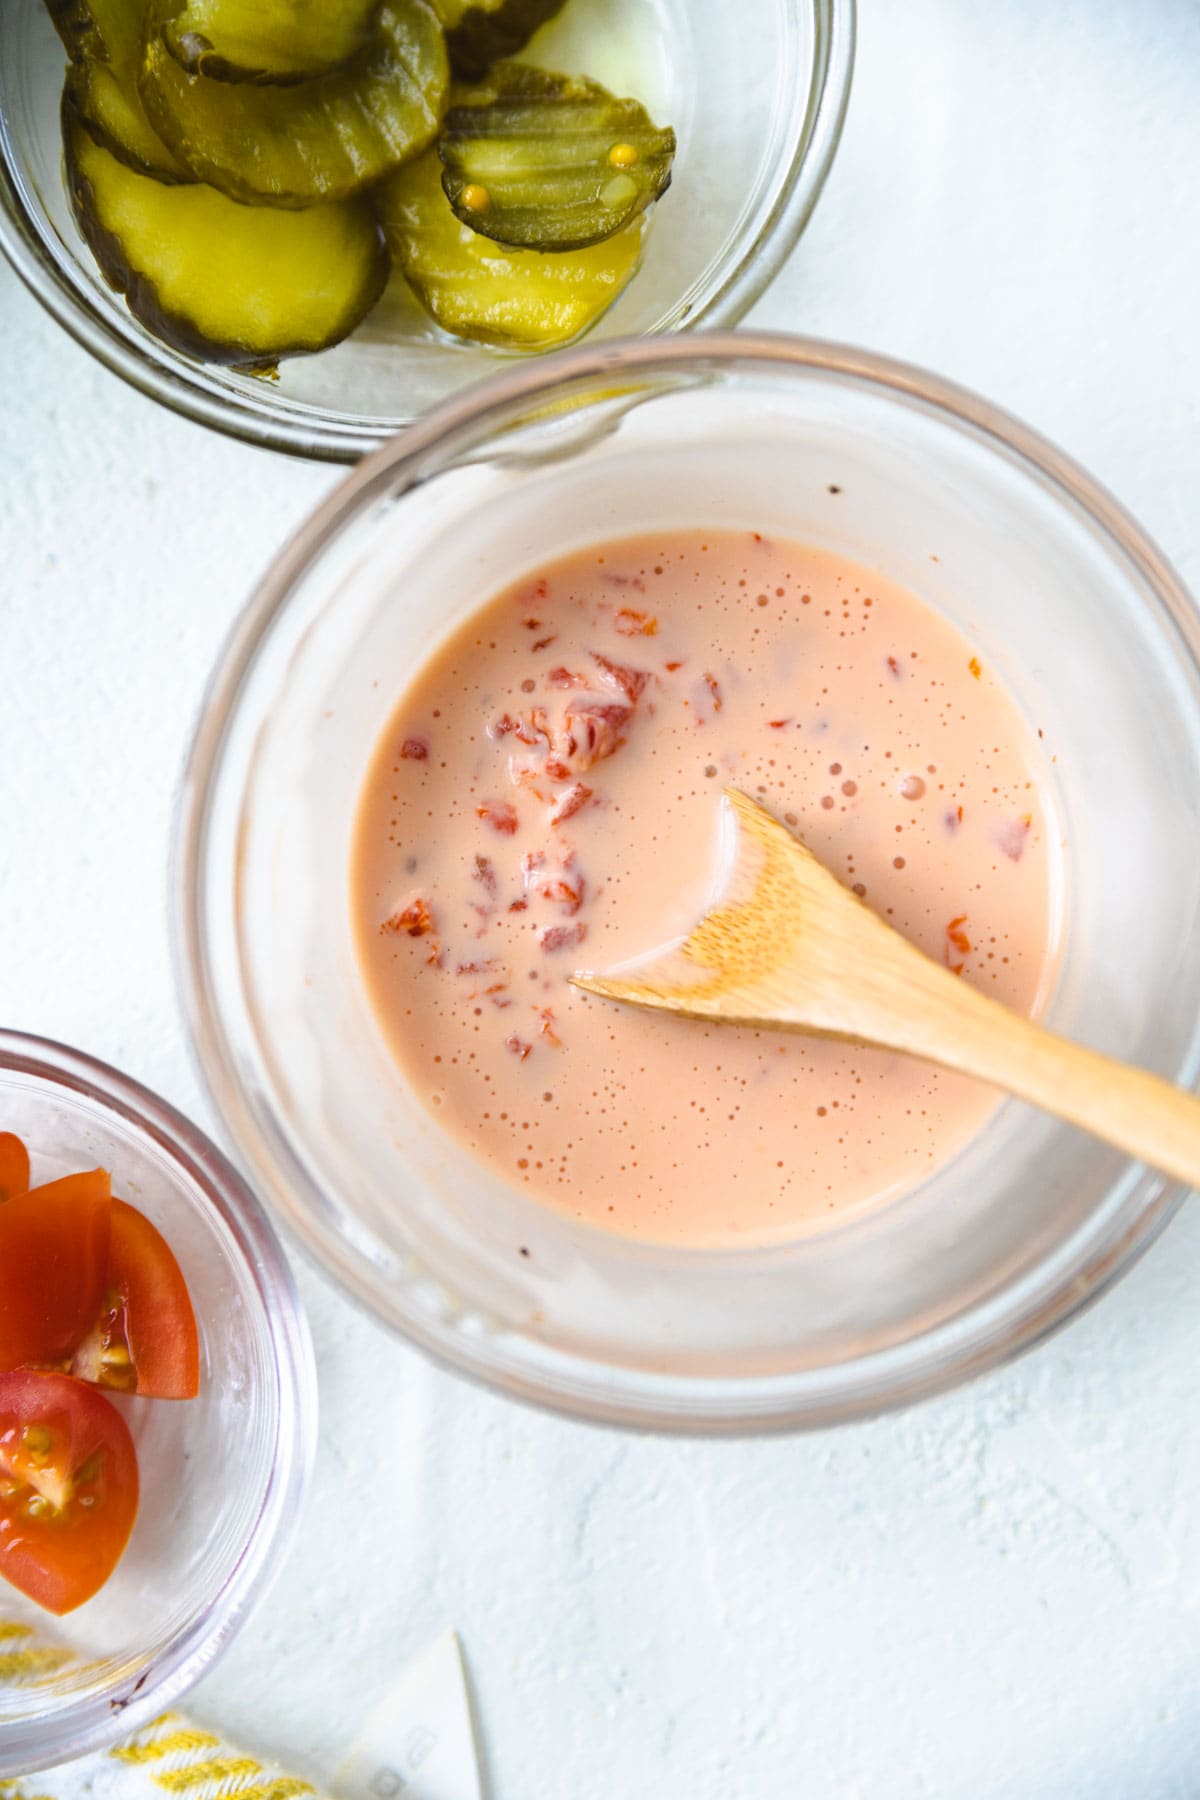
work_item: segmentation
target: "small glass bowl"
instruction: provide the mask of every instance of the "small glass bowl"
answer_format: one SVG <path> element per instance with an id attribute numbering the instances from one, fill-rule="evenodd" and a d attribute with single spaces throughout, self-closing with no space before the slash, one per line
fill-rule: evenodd
<path id="1" fill-rule="evenodd" d="M 179 1261 L 193 1299 L 201 1347 L 201 1394 L 187 1403 L 113 1397 L 135 1437 L 141 1484 L 140 1512 L 128 1548 L 109 1582 L 94 1599 L 61 1620 L 41 1611 L 0 1581 L 0 1627 L 6 1659 L 33 1650 L 28 1668 L 0 1679 L 0 1779 L 49 1767 L 123 1739 L 170 1706 L 207 1671 L 233 1638 L 277 1569 L 297 1523 L 315 1446 L 317 1402 L 311 1344 L 292 1277 L 278 1240 L 246 1185 L 209 1139 L 170 1106 L 116 1071 L 64 1046 L 0 1029 L 0 1129 L 17 1130 L 31 1148 L 34 1182 L 88 1167 L 110 1168 L 116 1190 L 159 1226 Z"/>
<path id="2" fill-rule="evenodd" d="M 735 325 L 775 276 L 793 248 L 823 188 L 837 145 L 849 96 L 854 44 L 854 0 L 754 0 L 742 5 L 671 0 L 571 0 L 563 13 L 540 31 L 525 58 L 584 73 L 643 100 L 654 116 L 675 126 L 680 144 L 670 193 L 655 212 L 640 273 L 592 332 L 596 338 Z M 170 349 L 146 331 L 104 281 L 74 222 L 64 190 L 59 108 L 65 58 L 41 0 L 4 0 L 0 7 L 0 249 L 58 322 L 118 374 L 176 411 L 253 443 L 329 461 L 353 461 L 435 403 L 497 368 L 515 354 L 454 341 L 436 330 L 397 276 L 380 304 L 348 342 L 320 355 L 286 360 L 276 381 L 230 371 Z"/>
<path id="3" fill-rule="evenodd" d="M 266 1195 L 328 1269 L 380 1316 L 444 1359 L 511 1392 L 594 1420 L 726 1432 L 829 1423 L 913 1400 L 1016 1353 L 1104 1288 L 1172 1211 L 1181 1190 L 1098 1142 L 1016 1102 L 1002 1104 L 968 1147 L 916 1189 L 880 1210 L 771 1249 L 684 1250 L 631 1241 L 574 1224 L 510 1189 L 447 1137 L 406 1087 L 374 1021 L 351 941 L 348 869 L 356 798 L 374 746 L 409 675 L 483 601 L 552 558 L 602 540 L 673 527 L 751 529 L 837 551 L 917 592 L 967 635 L 1044 739 L 1066 846 L 1060 973 L 1044 1015 L 1049 1026 L 1191 1086 L 1200 1062 L 1200 623 L 1185 589 L 1130 518 L 1069 459 L 995 407 L 922 371 L 839 346 L 745 333 L 585 347 L 508 373 L 447 405 L 367 463 L 319 508 L 255 593 L 217 668 L 191 754 L 178 831 L 179 954 L 191 1029 L 219 1111 Z"/>

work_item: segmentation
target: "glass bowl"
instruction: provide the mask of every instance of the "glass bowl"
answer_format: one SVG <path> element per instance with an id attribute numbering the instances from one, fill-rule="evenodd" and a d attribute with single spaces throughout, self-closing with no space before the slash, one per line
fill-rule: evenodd
<path id="1" fill-rule="evenodd" d="M 755 0 L 744 6 L 691 4 L 688 0 L 571 0 L 565 12 L 536 35 L 526 57 L 588 74 L 642 99 L 656 117 L 675 125 L 680 143 L 671 192 L 655 213 L 642 270 L 595 329 L 594 338 L 736 324 L 786 261 L 817 200 L 836 150 L 849 93 L 853 57 L 854 0 Z M 170 349 L 144 330 L 103 280 L 74 223 L 64 190 L 58 104 L 64 56 L 41 0 L 4 0 L 0 7 L 0 248 L 51 314 L 109 367 L 174 410 L 251 442 L 329 461 L 353 461 L 424 410 L 512 359 L 512 353 L 454 342 L 430 324 L 400 278 L 350 341 L 320 355 L 285 360 L 275 381 L 223 369 Z"/>
<path id="2" fill-rule="evenodd" d="M 31 1147 L 34 1181 L 101 1164 L 111 1170 L 117 1192 L 144 1211 L 168 1239 L 187 1280 L 196 1313 L 201 1348 L 201 1391 L 188 1403 L 114 1397 L 135 1438 L 141 1478 L 140 1512 L 128 1547 L 112 1578 L 93 1600 L 61 1620 L 43 1612 L 0 1581 L 0 1625 L 7 1668 L 0 1684 L 0 1779 L 48 1767 L 127 1737 L 167 1708 L 206 1672 L 235 1635 L 277 1568 L 297 1523 L 315 1443 L 317 1399 L 310 1341 L 291 1275 L 277 1238 L 245 1184 L 206 1136 L 164 1102 L 111 1068 L 55 1043 L 0 1030 L 0 1128 L 17 1130 Z"/>
<path id="3" fill-rule="evenodd" d="M 355 800 L 369 757 L 407 675 L 464 616 L 510 580 L 594 541 L 679 525 L 763 530 L 844 553 L 919 593 L 968 635 L 1046 740 L 1066 842 L 1061 968 L 1044 1016 L 1051 1027 L 1192 1086 L 1200 1064 L 1200 632 L 1194 607 L 1170 567 L 1114 501 L 1060 452 L 984 401 L 920 371 L 851 349 L 783 337 L 736 333 L 586 347 L 511 371 L 451 402 L 368 462 L 318 509 L 254 594 L 218 665 L 190 755 L 177 832 L 178 951 L 185 999 L 202 1068 L 227 1127 L 270 1202 L 349 1291 L 436 1356 L 503 1389 L 582 1416 L 633 1425 L 726 1432 L 829 1423 L 912 1400 L 1004 1359 L 1055 1326 L 1113 1279 L 1179 1203 L 1180 1190 L 1110 1149 L 1013 1101 L 1003 1104 L 963 1153 L 903 1199 L 816 1235 L 768 1249 L 667 1250 L 577 1226 L 506 1187 L 448 1141 L 404 1086 L 371 1015 L 351 942 L 347 875 Z"/>

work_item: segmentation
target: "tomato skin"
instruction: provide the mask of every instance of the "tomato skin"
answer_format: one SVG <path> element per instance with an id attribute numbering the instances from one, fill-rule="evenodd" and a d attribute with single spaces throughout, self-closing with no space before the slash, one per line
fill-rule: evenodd
<path id="1" fill-rule="evenodd" d="M 0 1204 L 28 1190 L 30 1178 L 30 1161 L 28 1151 L 22 1139 L 13 1132 L 0 1132 Z"/>
<path id="2" fill-rule="evenodd" d="M 112 1200 L 108 1262 L 101 1316 L 76 1352 L 70 1369 L 78 1378 L 107 1387 L 148 1397 L 185 1400 L 196 1397 L 199 1386 L 199 1345 L 194 1313 L 184 1277 L 165 1239 L 141 1212 L 116 1197 Z"/>
<path id="3" fill-rule="evenodd" d="M 139 1487 L 136 1453 L 127 1426 L 113 1405 L 97 1390 L 57 1372 L 21 1371 L 0 1375 L 0 1574 L 37 1604 L 61 1616 L 91 1598 L 108 1581 L 128 1542 L 137 1514 Z"/>
<path id="4" fill-rule="evenodd" d="M 63 1178 L 11 1198 L 0 1204 L 0 1374 L 26 1363 L 55 1364 L 68 1359 L 97 1316 L 103 1297 L 110 1236 L 111 1184 L 107 1172 L 99 1169 Z"/>

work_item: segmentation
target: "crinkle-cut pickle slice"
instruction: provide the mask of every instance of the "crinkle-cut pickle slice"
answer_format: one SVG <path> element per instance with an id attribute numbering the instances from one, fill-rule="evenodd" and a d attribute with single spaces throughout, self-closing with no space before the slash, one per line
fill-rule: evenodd
<path id="1" fill-rule="evenodd" d="M 193 181 L 192 173 L 172 155 L 148 121 L 137 90 L 145 0 L 46 0 L 48 11 L 73 61 L 67 84 L 76 110 L 94 137 L 129 165 L 165 180 Z"/>
<path id="2" fill-rule="evenodd" d="M 621 230 L 663 194 L 669 184 L 675 148 L 674 132 L 656 128 L 638 101 L 616 98 L 590 79 L 555 74 L 514 62 L 498 66 L 477 89 L 457 90 L 438 142 L 446 194 L 459 220 L 477 232 L 512 247 L 549 251 L 577 250 L 600 242 Z"/>
<path id="3" fill-rule="evenodd" d="M 451 63 L 456 72 L 468 80 L 482 76 L 496 61 L 516 55 L 542 25 L 562 10 L 566 0 L 432 0 L 445 28 Z"/>
<path id="4" fill-rule="evenodd" d="M 233 84 L 190 73 L 169 53 L 163 33 L 182 11 L 182 0 L 150 0 L 139 90 L 149 118 L 174 153 L 200 178 L 234 199 L 279 207 L 302 206 L 355 193 L 419 152 L 436 134 L 446 101 L 450 73 L 441 25 L 425 0 L 385 0 L 379 8 L 370 45 L 340 70 L 292 85 Z"/>
<path id="5" fill-rule="evenodd" d="M 249 0 L 187 0 L 181 11 L 162 28 L 168 50 L 191 72 L 222 80 L 279 83 L 307 79 L 327 72 L 350 60 L 370 40 L 377 0 Z"/>
<path id="6" fill-rule="evenodd" d="M 432 150 L 382 183 L 374 195 L 393 258 L 438 325 L 455 336 L 503 346 L 542 349 L 566 343 L 591 326 L 620 294 L 640 263 L 645 221 L 640 219 L 600 245 L 576 253 L 552 256 L 501 246 L 459 224 L 442 190 L 438 155 Z"/>
<path id="7" fill-rule="evenodd" d="M 166 185 L 128 168 L 94 141 L 66 106 L 63 111 L 68 183 L 77 218 L 107 280 L 125 295 L 132 312 L 164 342 L 209 360 L 262 368 L 289 354 L 316 351 L 336 343 L 354 329 L 379 296 L 387 276 L 387 259 L 370 203 L 360 198 L 324 203 L 302 212 L 243 207 L 204 185 Z"/>

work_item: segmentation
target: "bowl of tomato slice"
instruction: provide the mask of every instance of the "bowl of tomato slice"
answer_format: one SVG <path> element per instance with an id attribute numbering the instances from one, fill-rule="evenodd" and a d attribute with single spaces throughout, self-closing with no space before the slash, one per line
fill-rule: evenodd
<path id="1" fill-rule="evenodd" d="M 47 1767 L 126 1736 L 177 1700 L 226 1646 L 276 1570 L 296 1523 L 316 1441 L 316 1391 L 310 1339 L 284 1252 L 251 1191 L 206 1135 L 165 1102 L 111 1068 L 57 1044 L 0 1030 L 0 1639 L 0 1779 Z"/>

